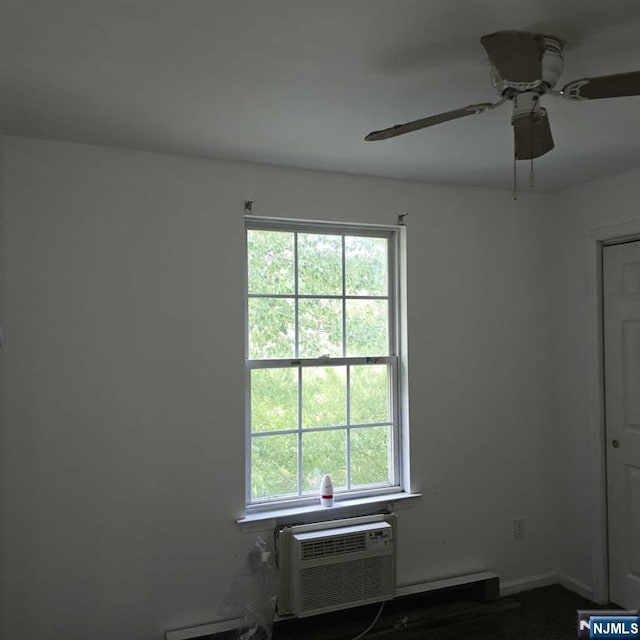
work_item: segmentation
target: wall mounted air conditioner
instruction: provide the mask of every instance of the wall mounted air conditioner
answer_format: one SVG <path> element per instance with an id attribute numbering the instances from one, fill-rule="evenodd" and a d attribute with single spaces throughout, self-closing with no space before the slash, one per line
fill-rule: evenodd
<path id="1" fill-rule="evenodd" d="M 395 596 L 395 567 L 396 549 L 394 532 L 395 515 L 377 515 L 285 528 L 279 531 L 279 552 L 280 594 L 278 606 L 278 614 L 291 613 L 298 617 L 303 617 L 391 599 Z"/>

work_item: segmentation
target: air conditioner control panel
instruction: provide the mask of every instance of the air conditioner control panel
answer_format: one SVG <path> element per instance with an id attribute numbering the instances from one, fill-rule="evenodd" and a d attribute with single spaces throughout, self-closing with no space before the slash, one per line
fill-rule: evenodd
<path id="1" fill-rule="evenodd" d="M 391 528 L 386 529 L 380 529 L 367 532 L 367 550 L 382 550 L 391 545 Z"/>

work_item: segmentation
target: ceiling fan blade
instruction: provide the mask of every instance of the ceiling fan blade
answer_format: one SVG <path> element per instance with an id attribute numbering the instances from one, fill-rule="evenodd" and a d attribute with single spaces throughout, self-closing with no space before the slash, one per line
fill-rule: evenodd
<path id="1" fill-rule="evenodd" d="M 636 96 L 640 95 L 640 71 L 630 72 L 575 80 L 565 85 L 561 91 L 561 95 L 570 100 L 584 100 L 619 97 Z"/>
<path id="2" fill-rule="evenodd" d="M 497 103 L 485 103 L 477 104 L 454 110 L 402 124 L 395 125 L 386 129 L 371 132 L 365 137 L 365 141 L 375 141 L 384 140 L 428 127 L 478 113 L 481 113 L 495 107 L 505 102 L 502 100 Z"/>
<path id="3" fill-rule="evenodd" d="M 533 112 L 518 118 L 513 121 L 513 125 L 515 146 L 515 156 L 517 160 L 525 160 L 539 157 L 552 150 L 555 146 L 551 132 L 548 116 L 545 110 L 541 112 Z"/>
<path id="4" fill-rule="evenodd" d="M 544 37 L 539 35 L 520 31 L 503 31 L 481 37 L 481 43 L 485 49 L 493 65 L 498 71 L 503 80 L 515 82 L 531 82 L 542 79 L 542 58 L 544 51 Z"/>

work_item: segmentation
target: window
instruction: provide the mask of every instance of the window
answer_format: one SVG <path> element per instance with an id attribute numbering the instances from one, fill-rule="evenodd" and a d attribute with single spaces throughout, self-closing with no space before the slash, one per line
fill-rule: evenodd
<path id="1" fill-rule="evenodd" d="M 302 503 L 316 501 L 323 474 L 331 474 L 337 499 L 397 491 L 400 485 L 400 437 L 398 301 L 398 228 L 297 222 L 251 217 L 246 222 L 247 262 L 247 317 L 246 336 L 247 412 L 247 505 L 259 507 L 275 502 Z"/>

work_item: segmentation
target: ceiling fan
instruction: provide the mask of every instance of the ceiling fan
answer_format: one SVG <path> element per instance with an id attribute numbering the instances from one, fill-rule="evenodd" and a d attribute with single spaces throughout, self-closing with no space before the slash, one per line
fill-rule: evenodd
<path id="1" fill-rule="evenodd" d="M 560 90 L 553 89 L 563 70 L 562 50 L 565 42 L 557 37 L 521 31 L 501 31 L 481 37 L 481 43 L 487 52 L 491 65 L 491 77 L 492 83 L 500 98 L 497 102 L 474 104 L 370 133 L 365 137 L 366 141 L 383 140 L 470 115 L 482 113 L 497 108 L 509 100 L 514 104 L 511 122 L 514 132 L 515 160 L 525 160 L 540 157 L 555 148 L 546 109 L 540 105 L 541 96 L 548 94 L 574 101 L 640 95 L 640 71 L 578 79 L 568 83 Z"/>

